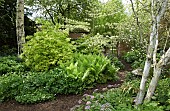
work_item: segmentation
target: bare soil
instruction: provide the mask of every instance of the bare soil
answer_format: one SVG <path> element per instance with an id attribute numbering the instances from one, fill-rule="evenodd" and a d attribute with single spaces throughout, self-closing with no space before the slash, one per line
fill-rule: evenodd
<path id="1" fill-rule="evenodd" d="M 120 71 L 119 74 L 120 79 L 118 81 L 114 82 L 108 82 L 105 84 L 99 84 L 95 87 L 91 89 L 86 90 L 83 94 L 73 95 L 57 95 L 55 100 L 49 101 L 44 102 L 36 104 L 20 104 L 13 100 L 2 103 L 0 103 L 0 111 L 70 111 L 70 109 L 76 105 L 77 105 L 79 100 L 82 99 L 84 94 L 92 94 L 95 89 L 98 89 L 98 92 L 103 92 L 111 88 L 115 88 L 120 86 L 122 84 L 125 77 L 126 71 L 132 70 L 129 64 L 124 63 L 125 65 L 125 69 Z M 108 87 L 109 85 L 113 87 Z"/>

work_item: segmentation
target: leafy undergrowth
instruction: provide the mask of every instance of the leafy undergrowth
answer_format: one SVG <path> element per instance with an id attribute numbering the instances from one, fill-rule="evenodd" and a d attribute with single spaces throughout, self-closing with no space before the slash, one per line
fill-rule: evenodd
<path id="1" fill-rule="evenodd" d="M 1 75 L 12 72 L 21 72 L 26 70 L 26 69 L 25 65 L 21 63 L 21 59 L 18 58 L 14 56 L 7 56 L 5 57 L 0 57 L 0 75 Z"/>
<path id="2" fill-rule="evenodd" d="M 13 62 L 4 62 L 0 63 L 2 65 L 7 65 L 5 69 L 9 69 L 1 76 L 0 77 L 0 101 L 2 101 L 14 99 L 19 102 L 24 104 L 27 103 L 35 103 L 54 99 L 56 94 L 77 94 L 82 92 L 86 89 L 91 88 L 97 83 L 104 83 L 108 81 L 106 80 L 110 80 L 115 81 L 117 77 L 116 78 L 116 74 L 118 70 L 115 66 L 111 64 L 110 60 L 106 58 L 103 56 L 93 55 L 91 54 L 87 55 L 79 54 L 75 54 L 75 55 L 70 61 L 55 68 L 47 71 L 42 72 L 28 71 L 24 68 L 24 66 L 22 62 L 18 63 L 17 62 L 16 60 L 12 60 Z M 1 58 L 2 61 L 9 61 L 12 59 L 10 58 Z M 8 63 L 12 64 L 8 66 Z M 14 69 L 19 69 L 17 70 L 12 70 Z M 19 70 L 22 69 L 24 70 Z"/>
<path id="3" fill-rule="evenodd" d="M 0 101 L 15 99 L 17 101 L 21 103 L 35 103 L 53 99 L 56 94 L 77 94 L 82 92 L 86 89 L 91 88 L 98 83 L 105 83 L 109 80 L 114 82 L 117 78 L 116 75 L 119 69 L 119 68 L 114 65 L 111 60 L 101 54 L 96 55 L 88 51 L 86 51 L 90 53 L 82 54 L 80 51 L 79 53 L 75 51 L 75 47 L 70 43 L 70 39 L 68 39 L 68 30 L 63 31 L 59 29 L 59 25 L 53 26 L 49 22 L 43 22 L 42 30 L 36 33 L 32 36 L 27 37 L 28 42 L 24 44 L 23 48 L 23 52 L 20 57 L 22 59 L 15 57 L 1 57 L 0 60 L 0 75 Z M 89 50 L 91 49 L 85 48 L 84 50 Z"/>
<path id="4" fill-rule="evenodd" d="M 135 97 L 139 89 L 138 89 L 140 81 L 139 80 L 139 79 L 124 83 L 120 88 L 115 88 L 103 93 L 95 93 L 92 95 L 85 95 L 85 97 L 81 100 L 79 101 L 80 105 L 74 110 L 76 111 L 81 111 L 85 110 L 90 111 L 152 111 L 154 108 L 154 111 L 169 111 L 170 109 L 170 88 L 169 81 L 170 83 L 170 78 L 166 78 L 168 79 L 164 79 L 160 80 L 159 85 L 151 102 L 147 103 L 145 103 L 137 107 L 134 104 Z"/>

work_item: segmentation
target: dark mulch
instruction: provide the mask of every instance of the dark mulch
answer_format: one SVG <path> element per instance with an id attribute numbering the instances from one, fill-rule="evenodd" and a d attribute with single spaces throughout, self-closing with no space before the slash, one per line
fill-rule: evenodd
<path id="1" fill-rule="evenodd" d="M 87 90 L 82 94 L 74 95 L 57 95 L 56 100 L 44 102 L 36 104 L 24 105 L 20 104 L 13 100 L 12 101 L 8 101 L 3 103 L 0 103 L 0 111 L 70 111 L 70 107 L 71 108 L 77 104 L 78 104 L 78 101 L 83 98 L 83 94 L 87 94 L 92 94 L 95 89 L 98 89 L 98 92 L 103 92 L 111 88 L 115 88 L 120 86 L 123 81 L 125 77 L 126 72 L 124 71 L 120 71 L 119 74 L 120 80 L 119 80 L 115 82 L 108 82 L 105 84 L 99 84 L 95 86 L 97 87 Z M 125 70 L 129 70 L 131 69 L 129 65 L 130 64 L 125 64 Z M 108 87 L 109 84 L 112 87 Z"/>
<path id="2" fill-rule="evenodd" d="M 124 81 L 122 80 L 118 80 L 120 81 L 112 82 L 108 82 L 105 84 L 99 84 L 95 86 L 97 87 L 87 90 L 82 94 L 74 95 L 57 95 L 56 100 L 50 101 L 45 102 L 36 104 L 24 105 L 20 104 L 13 100 L 11 101 L 5 102 L 0 104 L 0 111 L 70 111 L 70 107 L 71 109 L 74 105 L 78 104 L 78 100 L 82 99 L 83 94 L 87 94 L 92 94 L 95 89 L 99 89 L 98 90 L 97 92 L 101 92 L 105 91 L 110 88 L 106 87 L 109 85 L 112 85 L 111 89 L 112 88 L 120 86 L 120 84 Z M 119 73 L 122 74 L 124 73 L 122 72 Z M 120 76 L 124 77 L 122 75 Z"/>

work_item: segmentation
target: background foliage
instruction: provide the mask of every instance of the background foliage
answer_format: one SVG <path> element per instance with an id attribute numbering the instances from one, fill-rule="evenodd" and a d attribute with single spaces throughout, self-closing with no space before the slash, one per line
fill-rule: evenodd
<path id="1" fill-rule="evenodd" d="M 0 2 L 0 33 L 0 55 L 7 55 L 12 54 L 17 52 L 16 47 L 17 49 L 17 44 L 16 29 L 15 24 L 16 26 L 15 20 L 16 22 L 16 1 L 18 0 L 3 0 L 3 2 Z M 24 21 L 25 33 L 26 37 L 28 35 L 32 35 L 36 30 L 35 22 L 28 18 L 28 14 L 29 15 L 31 14 L 26 11 L 25 12 L 25 19 Z M 12 49 L 14 50 L 11 50 Z"/>

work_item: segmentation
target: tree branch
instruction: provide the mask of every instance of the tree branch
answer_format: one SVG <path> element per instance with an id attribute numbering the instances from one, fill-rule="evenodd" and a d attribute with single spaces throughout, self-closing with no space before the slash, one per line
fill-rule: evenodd
<path id="1" fill-rule="evenodd" d="M 132 6 L 132 10 L 134 14 L 136 21 L 136 23 L 138 27 L 140 39 L 140 43 L 142 43 L 142 39 L 143 41 L 142 36 L 141 29 L 138 16 L 136 12 L 135 13 L 134 5 L 132 0 L 130 0 Z"/>

